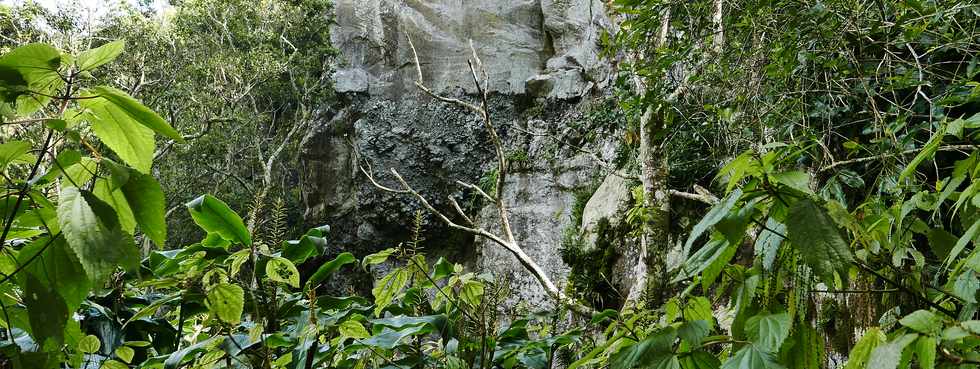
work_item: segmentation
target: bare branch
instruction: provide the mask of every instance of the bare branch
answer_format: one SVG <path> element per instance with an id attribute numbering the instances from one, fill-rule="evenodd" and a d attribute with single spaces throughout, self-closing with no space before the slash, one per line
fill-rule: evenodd
<path id="1" fill-rule="evenodd" d="M 482 188 L 476 185 L 456 180 L 456 183 L 461 186 L 475 191 L 483 197 L 492 203 L 496 203 L 496 199 L 491 196 L 485 192 Z"/>

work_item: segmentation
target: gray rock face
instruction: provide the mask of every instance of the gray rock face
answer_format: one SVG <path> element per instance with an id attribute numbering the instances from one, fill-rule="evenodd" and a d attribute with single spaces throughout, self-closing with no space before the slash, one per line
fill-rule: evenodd
<path id="1" fill-rule="evenodd" d="M 554 74 L 555 85 L 576 84 L 570 88 L 562 88 L 566 96 L 552 95 L 561 98 L 572 97 L 567 91 L 578 91 L 577 96 L 589 88 L 589 82 L 604 80 L 609 68 L 598 56 L 597 40 L 603 31 L 610 27 L 602 1 L 595 0 L 505 0 L 483 1 L 430 0 L 425 1 L 371 0 L 338 0 L 335 4 L 337 26 L 333 28 L 332 43 L 344 54 L 347 64 L 340 67 L 336 76 L 338 92 L 367 92 L 372 95 L 396 98 L 415 91 L 414 83 L 418 78 L 409 39 L 416 45 L 424 79 L 433 89 L 440 92 L 461 87 L 472 94 L 474 86 L 467 62 L 472 55 L 471 44 L 486 67 L 493 92 L 520 94 L 525 92 L 525 82 L 533 76 Z"/>
<path id="2" fill-rule="evenodd" d="M 416 47 L 425 84 L 439 93 L 474 102 L 475 86 L 466 61 L 472 57 L 470 41 L 489 74 L 492 116 L 510 152 L 525 152 L 531 161 L 507 180 L 506 199 L 511 203 L 513 228 L 528 253 L 535 257 L 557 283 L 569 272 L 558 253 L 562 231 L 569 226 L 574 189 L 591 181 L 596 168 L 587 158 L 564 153 L 554 154 L 549 139 L 524 133 L 534 127 L 558 133 L 607 82 L 611 68 L 599 57 L 597 39 L 610 25 L 600 0 L 336 0 L 332 42 L 341 52 L 343 62 L 335 68 L 335 89 L 345 100 L 334 117 L 311 130 L 302 141 L 302 192 L 308 224 L 331 224 L 336 251 L 349 250 L 361 255 L 408 240 L 414 211 L 424 208 L 411 196 L 387 194 L 376 189 L 361 172 L 361 166 L 386 186 L 400 188 L 388 171 L 394 168 L 435 206 L 452 214 L 446 196 L 455 196 L 479 224 L 491 229 L 497 226 L 494 214 L 455 185 L 454 180 L 478 183 L 492 171 L 494 158 L 482 123 L 469 111 L 431 99 L 416 88 L 417 73 L 409 37 Z M 445 256 L 512 281 L 520 299 L 534 305 L 547 300 L 539 285 L 505 249 L 444 228 L 433 216 L 426 217 L 426 253 Z"/>

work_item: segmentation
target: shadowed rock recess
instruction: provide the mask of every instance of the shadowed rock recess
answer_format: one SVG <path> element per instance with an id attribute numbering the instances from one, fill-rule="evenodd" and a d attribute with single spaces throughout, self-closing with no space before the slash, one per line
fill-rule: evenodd
<path id="1" fill-rule="evenodd" d="M 425 84 L 440 94 L 473 100 L 475 89 L 467 64 L 471 40 L 490 77 L 492 117 L 511 153 L 516 153 L 505 190 L 517 239 L 556 281 L 564 281 L 569 271 L 559 254 L 562 231 L 570 226 L 575 191 L 602 180 L 598 166 L 588 157 L 562 147 L 556 141 L 593 101 L 602 99 L 610 77 L 610 65 L 599 57 L 599 36 L 612 26 L 601 1 L 577 0 L 404 1 L 384 0 L 337 0 L 332 42 L 341 52 L 341 63 L 335 67 L 335 88 L 344 102 L 329 109 L 332 117 L 313 128 L 302 140 L 302 191 L 308 224 L 331 224 L 336 251 L 351 250 L 360 256 L 407 240 L 418 202 L 409 197 L 384 193 L 373 187 L 357 166 L 370 165 L 381 183 L 398 188 L 388 169 L 395 168 L 438 208 L 450 210 L 445 197 L 454 195 L 479 224 L 495 229 L 493 211 L 453 184 L 456 179 L 476 184 L 492 175 L 494 159 L 487 134 L 477 117 L 461 108 L 434 100 L 414 87 L 417 77 L 408 36 L 417 47 Z M 515 298 L 539 306 L 548 299 L 533 277 L 504 248 L 448 230 L 429 215 L 426 219 L 424 247 L 430 255 L 446 255 L 511 282 Z M 594 142 L 592 148 L 608 158 L 616 151 L 611 137 Z M 548 132 L 545 136 L 528 132 Z"/>

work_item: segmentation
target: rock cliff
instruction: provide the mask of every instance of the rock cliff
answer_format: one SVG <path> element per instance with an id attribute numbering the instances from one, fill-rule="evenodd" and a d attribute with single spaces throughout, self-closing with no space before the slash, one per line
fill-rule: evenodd
<path id="1" fill-rule="evenodd" d="M 601 0 L 501 0 L 479 1 L 439 0 L 336 0 L 332 42 L 341 52 L 342 63 L 335 68 L 335 89 L 343 98 L 331 119 L 321 122 L 304 137 L 301 151 L 303 196 L 308 224 L 331 223 L 337 247 L 360 254 L 392 246 L 407 238 L 414 211 L 422 208 L 414 199 L 380 192 L 360 172 L 359 166 L 370 168 L 384 185 L 398 186 L 386 172 L 392 167 L 439 208 L 447 209 L 446 196 L 455 196 L 486 228 L 495 228 L 493 212 L 465 196 L 454 180 L 478 183 L 492 175 L 493 158 L 487 135 L 476 115 L 430 98 L 415 88 L 417 75 L 408 38 L 417 48 L 425 83 L 438 93 L 468 99 L 475 89 L 467 64 L 471 42 L 490 76 L 492 114 L 505 141 L 515 170 L 506 183 L 506 199 L 511 203 L 513 228 L 527 252 L 538 260 L 555 281 L 563 282 L 570 268 L 561 261 L 559 250 L 563 231 L 571 225 L 575 191 L 603 180 L 591 156 L 563 147 L 555 137 L 567 137 L 597 99 L 602 99 L 610 77 L 610 65 L 599 57 L 599 36 L 611 27 Z M 536 281 L 503 248 L 447 230 L 429 216 L 426 223 L 427 253 L 447 256 L 510 281 L 516 298 L 536 305 L 547 300 Z M 614 155 L 613 137 L 599 137 L 593 146 L 601 155 Z"/>

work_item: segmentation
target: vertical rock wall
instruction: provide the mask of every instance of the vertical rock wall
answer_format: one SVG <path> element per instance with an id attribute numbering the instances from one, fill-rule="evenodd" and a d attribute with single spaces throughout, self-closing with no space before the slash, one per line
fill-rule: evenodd
<path id="1" fill-rule="evenodd" d="M 349 250 L 361 255 L 407 240 L 413 212 L 422 207 L 412 198 L 387 194 L 375 189 L 359 171 L 359 166 L 370 167 L 384 185 L 398 186 L 386 172 L 393 167 L 437 207 L 448 210 L 446 196 L 455 196 L 488 228 L 497 227 L 491 211 L 465 198 L 453 180 L 477 183 L 491 171 L 494 158 L 481 122 L 470 112 L 430 99 L 415 88 L 417 75 L 408 38 L 416 44 L 424 82 L 438 93 L 466 99 L 475 91 L 466 60 L 471 56 L 470 42 L 485 65 L 491 82 L 491 108 L 497 126 L 512 152 L 523 152 L 529 162 L 507 181 L 507 199 L 511 204 L 514 231 L 527 252 L 538 260 L 555 281 L 563 281 L 569 269 L 561 261 L 558 250 L 563 229 L 569 225 L 574 189 L 593 182 L 597 167 L 585 156 L 554 149 L 553 139 L 528 133 L 543 131 L 560 134 L 590 100 L 602 95 L 609 77 L 610 66 L 598 56 L 597 40 L 610 25 L 601 0 L 336 0 L 332 42 L 343 55 L 334 75 L 336 89 L 345 103 L 328 108 L 336 113 L 310 131 L 302 141 L 302 191 L 308 224 L 332 224 L 337 251 Z M 510 281 L 517 297 L 534 305 L 547 299 L 532 277 L 502 248 L 446 229 L 429 216 L 425 236 L 428 253 L 446 255 Z"/>

